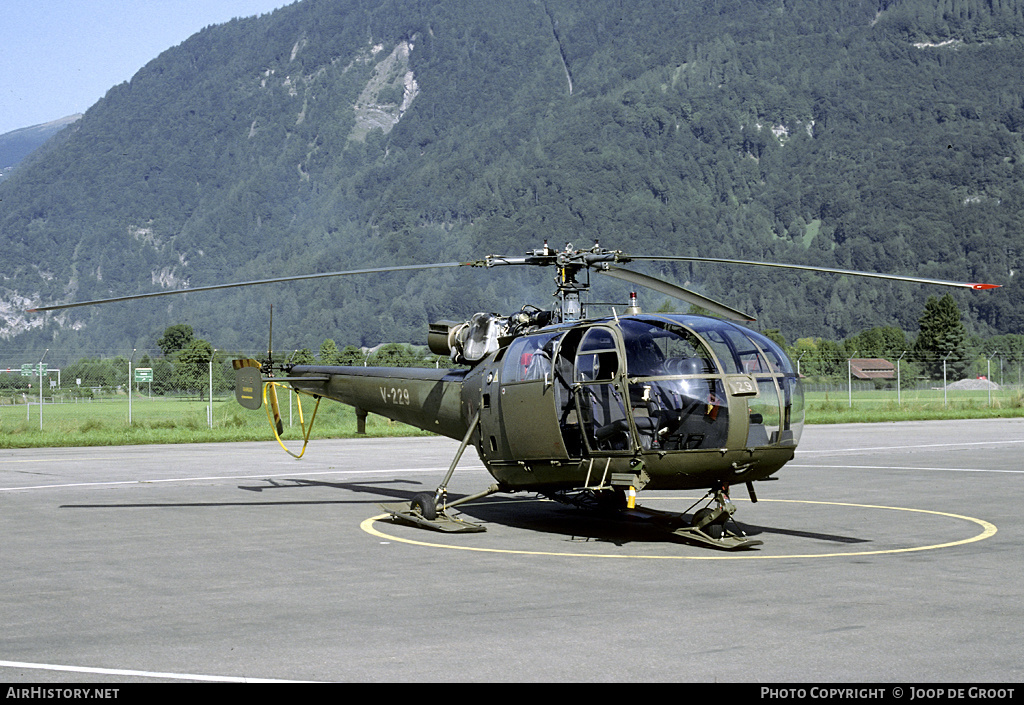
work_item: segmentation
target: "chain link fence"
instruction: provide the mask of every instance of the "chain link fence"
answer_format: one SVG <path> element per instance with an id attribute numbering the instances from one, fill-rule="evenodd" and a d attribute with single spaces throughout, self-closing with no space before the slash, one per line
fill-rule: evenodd
<path id="1" fill-rule="evenodd" d="M 809 399 L 834 403 L 842 401 L 851 406 L 959 406 L 1014 408 L 1024 408 L 1024 359 L 996 354 L 988 357 L 954 357 L 950 355 L 926 361 L 932 372 L 926 372 L 921 361 L 909 362 L 902 356 L 853 357 L 833 359 L 829 375 L 802 376 L 804 390 Z M 798 359 L 797 370 L 802 372 Z"/>
<path id="2" fill-rule="evenodd" d="M 144 360 L 141 365 L 124 356 L 84 359 L 64 365 L 43 362 L 25 363 L 0 369 L 0 427 L 6 431 L 32 429 L 65 432 L 83 431 L 102 426 L 107 427 L 142 423 L 212 428 L 216 418 L 214 408 L 233 398 L 233 378 L 230 361 L 208 361 L 204 364 L 173 364 L 164 360 Z"/>
<path id="3" fill-rule="evenodd" d="M 96 442 L 110 442 L 113 433 L 131 431 L 140 442 L 155 442 L 138 436 L 140 430 L 152 429 L 184 431 L 171 439 L 200 441 L 211 438 L 210 430 L 252 430 L 252 438 L 268 438 L 267 414 L 244 409 L 235 401 L 233 358 L 261 357 L 257 354 L 214 351 L 211 359 L 185 361 L 153 351 L 134 351 L 128 355 L 110 354 L 77 358 L 58 350 L 48 350 L 43 360 L 0 363 L 0 445 L 19 445 L 10 437 L 37 433 L 79 435 L 79 440 L 91 431 Z M 332 364 L 404 366 L 433 366 L 447 363 L 410 346 L 391 344 L 371 350 L 354 349 L 348 357 L 328 360 Z M 318 414 L 318 428 L 332 423 L 334 429 L 356 429 L 355 411 L 341 405 L 332 405 Z M 282 390 L 278 397 L 284 426 L 299 434 L 301 427 L 298 395 Z M 316 362 L 316 357 L 307 350 L 280 354 L 280 360 Z M 302 404 L 308 418 L 310 403 L 307 398 Z"/>
<path id="4" fill-rule="evenodd" d="M 0 367 L 0 434 L 39 431 L 71 435 L 97 429 L 155 428 L 197 430 L 248 426 L 265 434 L 265 414 L 246 411 L 234 400 L 234 371 L 230 359 L 241 356 L 216 352 L 212 360 L 183 363 L 144 353 L 90 357 L 62 363 L 52 350 L 47 357 L 54 362 L 23 362 Z M 978 359 L 957 375 L 962 379 L 931 379 L 921 374 L 921 369 L 895 357 L 866 360 L 851 358 L 841 361 L 839 374 L 807 376 L 804 371 L 804 387 L 811 410 L 816 402 L 845 407 L 895 406 L 899 407 L 963 405 L 978 407 L 1024 408 L 1024 361 L 996 356 Z M 292 394 L 282 394 L 281 409 L 286 428 L 299 426 L 298 402 Z M 376 360 L 363 353 L 355 364 L 403 364 L 390 359 Z"/>

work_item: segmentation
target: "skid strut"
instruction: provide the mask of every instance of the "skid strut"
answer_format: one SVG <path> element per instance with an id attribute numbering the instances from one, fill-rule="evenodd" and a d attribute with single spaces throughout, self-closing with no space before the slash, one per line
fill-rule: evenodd
<path id="1" fill-rule="evenodd" d="M 414 496 L 409 503 L 388 503 L 379 505 L 396 520 L 435 530 L 446 532 L 481 532 L 486 530 L 483 526 L 449 516 L 447 509 L 485 497 L 500 491 L 499 485 L 495 484 L 483 491 L 451 502 L 447 501 L 447 486 L 479 422 L 481 412 L 477 411 L 443 480 L 434 493 L 420 493 Z"/>
<path id="2" fill-rule="evenodd" d="M 720 549 L 733 550 L 748 548 L 764 544 L 761 540 L 751 539 L 733 522 L 734 530 L 728 526 L 736 509 L 735 505 L 729 500 L 728 485 L 723 485 L 709 491 L 707 496 L 712 496 L 712 501 L 706 506 L 693 514 L 691 525 L 675 528 L 671 533 L 685 540 Z"/>

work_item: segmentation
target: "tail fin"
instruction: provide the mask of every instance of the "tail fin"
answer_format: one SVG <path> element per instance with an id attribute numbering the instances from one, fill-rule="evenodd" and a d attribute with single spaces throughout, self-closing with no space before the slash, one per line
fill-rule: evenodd
<path id="1" fill-rule="evenodd" d="M 252 359 L 235 359 L 232 364 L 236 372 L 236 383 L 235 387 L 236 399 L 243 407 L 257 411 L 262 406 L 262 376 L 259 362 Z"/>

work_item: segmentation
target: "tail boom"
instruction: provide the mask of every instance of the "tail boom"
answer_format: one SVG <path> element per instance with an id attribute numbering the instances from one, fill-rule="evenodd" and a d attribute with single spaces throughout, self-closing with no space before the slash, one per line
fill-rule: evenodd
<path id="1" fill-rule="evenodd" d="M 469 428 L 469 420 L 462 403 L 462 384 L 466 371 L 460 370 L 299 365 L 289 371 L 287 382 L 298 391 L 326 398 L 424 430 L 460 440 Z"/>

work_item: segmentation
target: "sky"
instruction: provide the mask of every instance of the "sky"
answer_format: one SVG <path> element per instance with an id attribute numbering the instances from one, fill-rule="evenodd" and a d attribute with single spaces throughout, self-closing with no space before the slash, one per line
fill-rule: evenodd
<path id="1" fill-rule="evenodd" d="M 105 95 L 110 88 L 130 79 L 138 70 L 165 50 L 177 45 L 206 26 L 227 22 L 233 18 L 266 14 L 295 0 L 0 0 L 0 134 L 84 112 Z"/>

